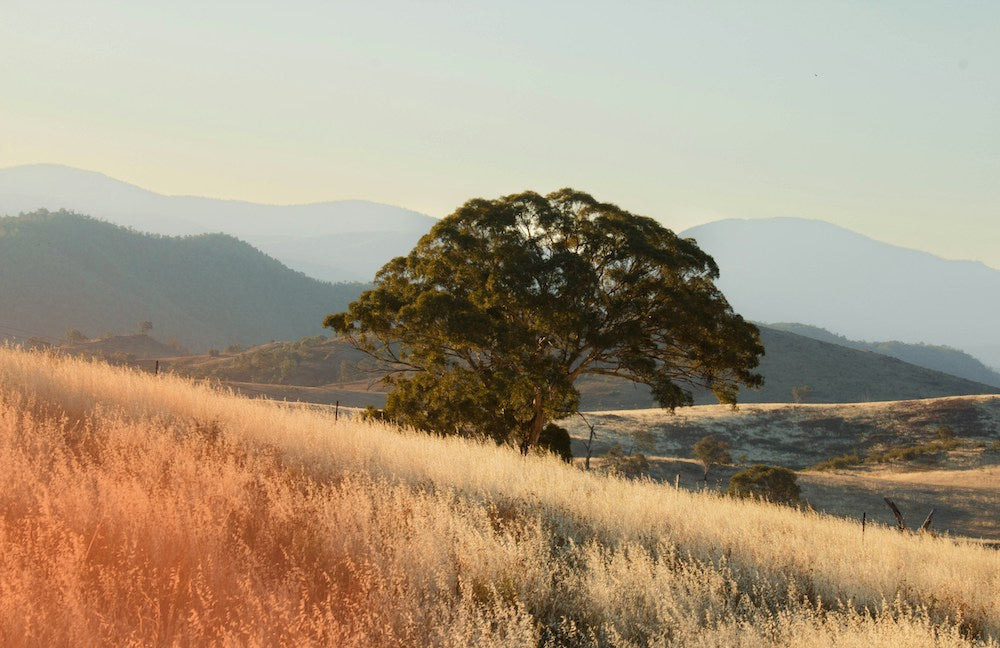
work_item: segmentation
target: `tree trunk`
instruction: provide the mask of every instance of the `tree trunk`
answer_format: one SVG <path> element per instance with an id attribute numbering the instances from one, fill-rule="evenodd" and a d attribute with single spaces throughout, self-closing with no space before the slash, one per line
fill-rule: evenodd
<path id="1" fill-rule="evenodd" d="M 548 422 L 544 412 L 544 398 L 541 390 L 537 389 L 533 401 L 534 415 L 527 429 L 524 440 L 521 447 L 521 452 L 526 455 L 531 448 L 537 445 L 540 435 L 546 424 Z"/>

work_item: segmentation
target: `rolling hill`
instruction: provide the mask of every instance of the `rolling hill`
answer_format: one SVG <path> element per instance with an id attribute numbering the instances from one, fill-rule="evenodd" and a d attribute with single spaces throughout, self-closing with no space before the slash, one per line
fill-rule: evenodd
<path id="1" fill-rule="evenodd" d="M 950 396 L 1000 393 L 1000 389 L 915 365 L 881 354 L 857 350 L 766 327 L 760 327 L 762 341 L 766 351 L 757 370 L 766 380 L 759 390 L 740 390 L 739 401 L 746 403 L 785 403 L 797 399 L 809 403 L 838 403 L 907 400 Z M 584 409 L 630 409 L 655 407 L 646 387 L 590 377 L 582 386 Z M 709 404 L 717 402 L 711 393 L 695 391 L 696 404 Z"/>
<path id="2" fill-rule="evenodd" d="M 951 347 L 893 341 L 877 342 L 867 342 L 852 340 L 818 327 L 794 323 L 769 323 L 768 327 L 855 349 L 874 352 L 894 357 L 909 363 L 996 387 L 1000 387 L 1000 373 L 990 369 L 977 359 L 969 354 Z"/>
<path id="3" fill-rule="evenodd" d="M 436 220 L 414 211 L 368 201 L 352 200 L 299 205 L 282 206 L 185 196 L 164 196 L 98 173 L 57 165 L 39 164 L 0 169 L 0 215 L 14 216 L 44 208 L 50 210 L 65 209 L 145 232 L 172 236 L 222 232 L 248 242 L 291 268 L 325 281 L 370 281 L 378 269 L 391 258 L 407 253 Z"/>
<path id="4" fill-rule="evenodd" d="M 1000 271 L 978 262 L 945 260 L 927 253 L 885 244 L 826 222 L 794 218 L 723 220 L 685 230 L 681 236 L 694 238 L 719 264 L 721 275 L 718 285 L 737 312 L 752 320 L 766 322 L 799 322 L 836 331 L 853 339 L 884 340 L 945 345 L 964 350 L 993 367 L 1000 366 Z"/>
<path id="5" fill-rule="evenodd" d="M 167 237 L 141 233 L 71 213 L 42 211 L 15 218 L 0 219 L 0 337 L 59 339 L 70 329 L 78 329 L 90 337 L 135 330 L 138 321 L 152 321 L 157 336 L 197 348 L 258 343 L 321 333 L 323 315 L 346 306 L 364 288 L 359 284 L 331 284 L 306 277 L 231 236 L 216 234 L 182 237 Z"/>
<path id="6" fill-rule="evenodd" d="M 998 393 L 1000 389 L 915 365 L 881 354 L 852 349 L 783 331 L 762 327 L 761 335 L 766 351 L 759 369 L 766 379 L 762 389 L 741 391 L 740 401 L 746 403 L 781 403 L 793 400 L 793 389 L 800 400 L 810 403 L 834 403 L 932 398 L 936 397 Z M 176 372 L 195 377 L 211 378 L 236 383 L 248 383 L 364 391 L 364 403 L 381 405 L 384 395 L 370 391 L 369 384 L 377 380 L 377 369 L 368 359 L 342 340 L 316 337 L 292 342 L 276 342 L 214 357 L 201 356 L 171 359 L 164 366 Z M 647 387 L 620 380 L 587 375 L 579 383 L 583 410 L 637 409 L 656 407 Z M 338 400 L 313 391 L 271 389 L 266 391 L 272 396 L 326 402 Z M 695 392 L 696 402 L 703 405 L 718 402 L 709 392 Z"/>

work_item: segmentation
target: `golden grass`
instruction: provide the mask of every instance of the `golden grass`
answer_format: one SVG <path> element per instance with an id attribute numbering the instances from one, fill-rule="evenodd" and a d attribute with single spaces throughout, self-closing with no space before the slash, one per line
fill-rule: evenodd
<path id="1" fill-rule="evenodd" d="M 937 646 L 994 645 L 1000 634 L 1000 553 L 967 544 L 870 527 L 863 539 L 855 523 L 772 506 L 734 501 L 657 485 L 589 475 L 553 460 L 460 440 L 429 437 L 242 398 L 170 376 L 152 376 L 85 362 L 2 348 L 0 358 L 0 644 L 6 646 L 276 646 L 669 646 Z"/>

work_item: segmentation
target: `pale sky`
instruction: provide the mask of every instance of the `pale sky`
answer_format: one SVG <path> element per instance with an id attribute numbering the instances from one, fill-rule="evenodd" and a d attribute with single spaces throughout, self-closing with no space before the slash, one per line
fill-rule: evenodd
<path id="1" fill-rule="evenodd" d="M 887 242 L 1000 266 L 1000 3 L 994 2 L 512 2 L 144 1 L 0 0 L 0 167 L 45 162 L 94 170 L 161 193 L 200 195 L 272 203 L 298 203 L 357 198 L 398 205 L 442 217 L 469 198 L 573 186 L 678 230 L 720 218 L 794 216 L 826 220 Z"/>

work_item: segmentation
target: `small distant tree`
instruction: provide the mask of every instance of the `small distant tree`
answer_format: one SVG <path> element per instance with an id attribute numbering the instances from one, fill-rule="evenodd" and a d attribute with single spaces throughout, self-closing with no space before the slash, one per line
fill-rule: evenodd
<path id="1" fill-rule="evenodd" d="M 738 497 L 759 499 L 781 504 L 796 504 L 801 503 L 800 488 L 797 483 L 797 476 L 795 472 L 783 467 L 758 464 L 734 474 L 730 480 L 726 493 Z"/>
<path id="2" fill-rule="evenodd" d="M 66 340 L 72 343 L 80 343 L 85 341 L 89 338 L 78 329 L 73 328 L 67 331 L 65 335 Z"/>
<path id="3" fill-rule="evenodd" d="M 146 320 L 148 321 L 142 321 L 138 322 L 138 327 L 142 335 L 146 335 L 153 330 L 153 322 Z"/>
<path id="4" fill-rule="evenodd" d="M 704 480 L 707 484 L 710 468 L 716 465 L 724 465 L 732 463 L 732 459 L 728 442 L 713 435 L 707 435 L 694 444 L 692 449 L 695 457 L 704 465 Z"/>

